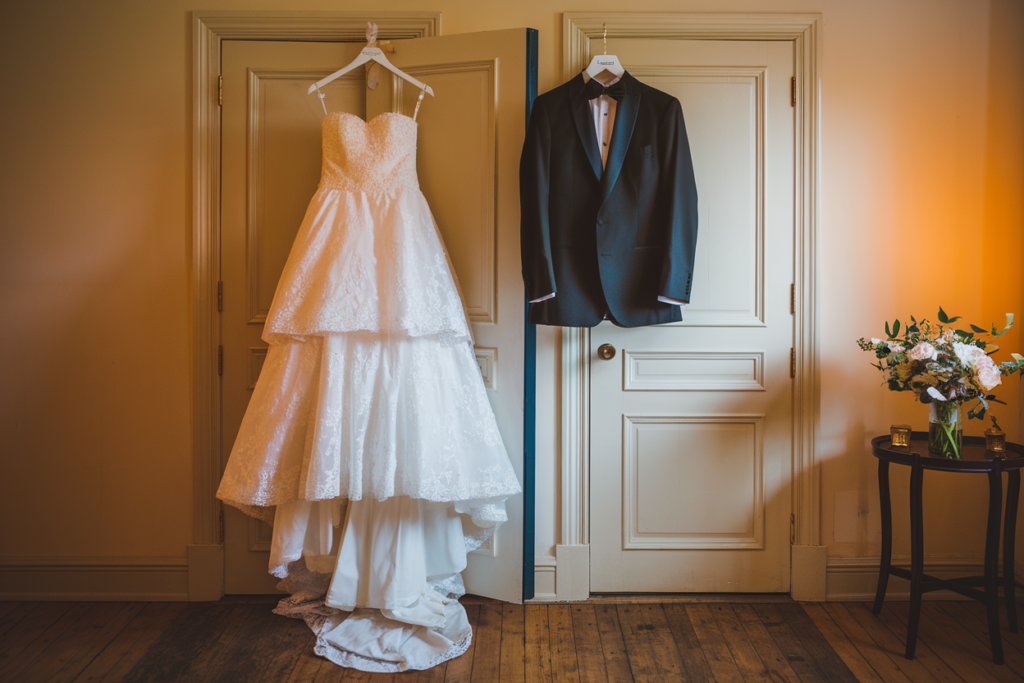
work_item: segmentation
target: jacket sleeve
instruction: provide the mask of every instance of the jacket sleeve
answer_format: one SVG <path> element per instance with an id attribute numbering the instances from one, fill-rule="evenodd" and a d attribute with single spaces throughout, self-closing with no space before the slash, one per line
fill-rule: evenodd
<path id="1" fill-rule="evenodd" d="M 698 228 L 697 195 L 693 168 L 681 105 L 675 99 L 663 121 L 661 132 L 666 143 L 666 156 L 662 172 L 661 200 L 667 203 L 667 216 L 670 223 L 660 281 L 659 296 L 686 302 L 690 301 Z"/>
<path id="2" fill-rule="evenodd" d="M 553 270 L 550 236 L 549 211 L 551 134 L 549 124 L 542 100 L 538 99 L 534 104 L 522 152 L 519 171 L 521 218 L 521 248 L 522 270 L 527 296 L 530 301 L 546 297 L 557 291 Z"/>

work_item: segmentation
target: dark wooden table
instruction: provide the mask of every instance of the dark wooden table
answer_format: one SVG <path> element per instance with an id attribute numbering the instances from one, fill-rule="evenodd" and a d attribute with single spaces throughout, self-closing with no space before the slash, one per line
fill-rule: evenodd
<path id="1" fill-rule="evenodd" d="M 1024 446 L 1007 442 L 1005 458 L 986 450 L 984 437 L 963 437 L 962 460 L 953 460 L 929 456 L 927 446 L 927 432 L 913 432 L 910 447 L 893 447 L 889 435 L 872 438 L 872 453 L 880 461 L 878 471 L 882 520 L 882 551 L 877 591 L 873 611 L 877 614 L 881 611 L 889 576 L 894 575 L 911 581 L 911 596 L 905 657 L 912 660 L 915 652 L 923 592 L 947 589 L 986 604 L 993 660 L 997 664 L 1004 663 L 998 612 L 999 608 L 998 587 L 1003 586 L 1009 627 L 1014 633 L 1018 630 L 1015 605 L 1014 542 L 1020 483 L 1020 470 L 1024 465 Z M 984 575 L 945 580 L 923 574 L 923 470 L 987 474 L 989 484 L 989 504 L 986 539 Z M 892 516 L 889 481 L 889 463 L 910 466 L 911 569 L 892 566 Z M 1000 578 L 998 563 L 1000 531 L 1003 510 L 1002 475 L 1008 474 L 1003 549 L 1003 574 Z"/>

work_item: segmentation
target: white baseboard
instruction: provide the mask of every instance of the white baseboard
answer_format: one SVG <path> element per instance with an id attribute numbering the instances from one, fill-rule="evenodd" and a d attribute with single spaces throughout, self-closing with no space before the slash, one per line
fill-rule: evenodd
<path id="1" fill-rule="evenodd" d="M 187 557 L 8 557 L 0 559 L 0 600 L 63 601 L 67 600 L 112 601 L 185 601 L 189 599 Z"/>
<path id="2" fill-rule="evenodd" d="M 877 585 L 880 556 L 867 557 L 831 557 L 827 559 L 826 585 L 827 601 L 874 601 Z M 925 556 L 924 573 L 941 578 L 951 578 L 982 575 L 984 571 L 984 558 L 979 556 Z M 887 585 L 886 600 L 908 600 L 910 595 L 910 582 L 901 578 L 890 575 Z M 966 598 L 950 591 L 935 591 L 924 595 L 925 600 L 961 600 Z M 893 564 L 910 568 L 910 556 L 893 556 Z M 1019 576 L 1022 572 L 1023 567 L 1019 565 L 1016 570 Z"/>
<path id="3" fill-rule="evenodd" d="M 557 600 L 556 588 L 557 578 L 557 560 L 555 557 L 544 556 L 535 558 L 535 585 L 534 598 L 527 602 L 551 602 Z"/>
<path id="4" fill-rule="evenodd" d="M 535 596 L 530 602 L 561 602 L 585 600 L 589 598 L 589 582 L 590 566 L 589 545 L 557 545 L 555 557 L 546 556 L 535 558 Z"/>
<path id="5" fill-rule="evenodd" d="M 190 601 L 218 601 L 224 594 L 224 544 L 190 544 L 188 548 L 188 593 Z"/>
<path id="6" fill-rule="evenodd" d="M 825 546 L 799 545 L 791 545 L 791 579 L 790 590 L 792 599 L 802 601 L 823 601 L 827 599 L 827 555 Z"/>

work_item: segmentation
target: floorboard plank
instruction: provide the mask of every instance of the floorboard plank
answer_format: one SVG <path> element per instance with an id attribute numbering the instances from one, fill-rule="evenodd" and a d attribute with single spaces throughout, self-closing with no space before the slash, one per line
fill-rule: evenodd
<path id="1" fill-rule="evenodd" d="M 754 605 L 753 609 L 787 661 L 803 683 L 816 682 L 826 682 L 826 678 L 816 665 L 813 658 L 781 613 L 776 608 L 776 603 L 767 605 Z"/>
<path id="2" fill-rule="evenodd" d="M 253 681 L 261 678 L 275 656 L 280 645 L 280 636 L 289 631 L 290 622 L 302 621 L 272 613 L 272 604 L 249 603 L 251 609 L 243 615 L 237 634 L 228 644 L 220 645 L 214 657 L 201 673 L 204 681 L 231 683 L 235 681 Z"/>
<path id="3" fill-rule="evenodd" d="M 928 608 L 931 603 L 926 601 L 922 606 L 919 628 L 918 649 L 922 640 L 962 678 L 970 683 L 990 683 L 1001 680 L 998 673 L 992 672 L 991 653 L 974 639 L 950 633 L 947 619 L 938 624 Z M 909 602 L 890 602 L 883 607 L 903 621 L 903 633 L 906 634 L 906 625 L 909 615 Z"/>
<path id="4" fill-rule="evenodd" d="M 115 665 L 124 655 L 146 627 L 150 625 L 172 606 L 176 604 L 183 607 L 184 603 L 150 602 L 152 603 L 140 603 L 142 606 L 137 615 L 122 629 L 101 648 L 89 662 L 72 680 L 81 683 L 90 683 L 101 680 Z"/>
<path id="5" fill-rule="evenodd" d="M 722 683 L 734 681 L 742 681 L 743 677 L 708 605 L 704 604 L 686 604 L 685 609 L 704 654 L 712 671 L 715 681 Z"/>
<path id="6" fill-rule="evenodd" d="M 855 623 L 847 624 L 845 628 L 841 627 L 820 604 L 808 603 L 801 606 L 831 647 L 840 657 L 858 681 L 870 681 L 878 683 L 912 683 Z"/>
<path id="7" fill-rule="evenodd" d="M 107 683 L 119 683 L 185 608 L 188 603 L 177 602 L 175 603 L 150 603 L 150 605 L 164 604 L 165 608 L 150 619 L 143 619 L 136 617 L 80 675 L 79 680 L 91 682 L 96 681 L 103 681 Z"/>
<path id="8" fill-rule="evenodd" d="M 746 633 L 732 606 L 728 604 L 715 604 L 709 606 L 711 612 L 742 676 L 749 681 L 770 681 L 771 677 L 767 667 L 761 659 Z"/>
<path id="9" fill-rule="evenodd" d="M 525 604 L 525 664 L 526 680 L 531 683 L 551 683 L 551 657 L 548 615 L 548 604 Z"/>
<path id="10" fill-rule="evenodd" d="M 867 608 L 860 613 L 864 620 L 863 624 L 841 603 L 821 603 L 821 608 L 829 615 L 839 628 L 854 644 L 884 680 L 906 680 L 912 683 L 938 683 L 937 679 L 918 660 L 908 660 L 903 656 L 904 646 Z M 902 676 L 897 676 L 894 669 Z M 959 680 L 950 670 L 953 677 Z"/>
<path id="11" fill-rule="evenodd" d="M 358 681 L 364 681 L 369 682 L 369 675 L 364 672 L 359 672 L 345 668 L 325 659 L 321 664 L 312 683 L 340 683 L 344 680 L 353 682 Z M 240 678 L 235 680 L 243 681 L 247 679 Z M 390 675 L 387 676 L 390 683 Z"/>
<path id="12" fill-rule="evenodd" d="M 570 605 L 564 604 L 551 604 L 548 609 L 549 621 L 549 635 L 551 642 L 551 662 L 552 682 L 557 683 L 579 683 L 579 672 Z"/>
<path id="13" fill-rule="evenodd" d="M 613 603 L 602 605 L 593 605 L 598 628 L 605 667 L 609 683 L 616 683 L 620 681 L 632 681 L 633 678 L 620 624 L 618 619 L 617 608 Z"/>
<path id="14" fill-rule="evenodd" d="M 773 681 L 783 681 L 787 683 L 799 683 L 800 679 L 767 630 L 760 618 L 750 604 L 735 604 L 733 609 L 748 638 L 758 655 L 762 663 L 766 666 Z"/>
<path id="15" fill-rule="evenodd" d="M 318 675 L 319 671 L 322 666 L 332 666 L 331 663 L 315 654 L 311 647 L 302 651 L 294 667 L 287 678 L 287 683 L 313 683 Z"/>
<path id="16" fill-rule="evenodd" d="M 782 615 L 800 640 L 805 649 L 814 659 L 816 667 L 825 675 L 826 679 L 833 683 L 856 683 L 857 679 L 809 618 L 801 605 L 797 603 L 787 604 L 783 603 L 771 606 Z"/>
<path id="17" fill-rule="evenodd" d="M 12 602 L 0 603 L 8 608 L 0 618 L 0 643 L 2 643 L 4 637 L 9 630 L 24 619 L 31 612 L 42 605 L 44 603 L 36 602 L 18 601 Z"/>
<path id="18" fill-rule="evenodd" d="M 447 661 L 445 683 L 470 683 L 474 661 L 476 645 L 475 636 L 469 647 L 465 653 L 457 658 Z M 478 621 L 481 604 L 464 604 L 471 628 L 476 634 Z"/>
<path id="19" fill-rule="evenodd" d="M 696 682 L 714 681 L 714 676 L 689 617 L 683 604 L 675 603 L 666 603 L 662 606 L 676 646 L 684 663 L 689 680 Z"/>
<path id="20" fill-rule="evenodd" d="M 524 605 L 507 603 L 502 605 L 502 622 L 500 652 L 501 661 L 500 665 L 499 680 L 503 683 L 525 683 L 525 612 Z"/>
<path id="21" fill-rule="evenodd" d="M 661 680 L 656 661 L 649 636 L 649 630 L 643 618 L 641 607 L 637 604 L 620 604 L 616 605 L 621 632 L 633 679 L 637 683 L 646 683 Z"/>
<path id="22" fill-rule="evenodd" d="M 579 674 L 579 680 L 583 683 L 607 683 L 608 677 L 601 641 L 601 636 L 594 605 L 573 604 L 571 608 L 571 613 Z"/>
<path id="23" fill-rule="evenodd" d="M 248 602 L 239 602 L 227 607 L 227 613 L 217 628 L 215 636 L 210 643 L 195 655 L 180 679 L 181 683 L 205 683 L 210 678 L 219 659 L 236 648 L 244 646 L 239 637 L 244 630 L 246 624 L 252 621 L 255 612 L 263 611 L 260 607 Z"/>
<path id="24" fill-rule="evenodd" d="M 1017 610 L 1020 623 L 1018 633 L 1010 632 L 1004 606 L 1001 601 L 999 610 L 1001 632 L 1004 642 L 1016 647 L 1019 651 L 1024 652 L 1024 605 L 1018 603 Z M 977 601 L 970 600 L 968 601 L 957 601 L 957 604 L 962 605 L 965 611 L 973 616 L 976 623 L 987 629 L 987 617 L 985 605 Z"/>
<path id="25" fill-rule="evenodd" d="M 867 610 L 870 615 L 888 629 L 898 641 L 896 652 L 903 662 L 914 661 L 920 662 L 931 674 L 941 681 L 951 682 L 964 680 L 946 661 L 939 656 L 930 643 L 919 640 L 916 650 L 915 660 L 906 660 L 904 656 L 907 628 L 905 623 L 889 609 L 883 608 L 878 616 L 871 613 L 872 606 L 868 603 L 847 603 L 847 609 L 856 616 L 859 609 Z M 865 619 L 858 620 L 867 627 L 870 622 Z"/>
<path id="26" fill-rule="evenodd" d="M 286 624 L 278 634 L 279 644 L 262 675 L 258 680 L 262 683 L 276 683 L 280 681 L 287 680 L 296 667 L 303 654 L 308 653 L 312 654 L 316 641 L 316 637 L 310 630 L 303 620 L 287 618 Z"/>
<path id="27" fill-rule="evenodd" d="M 502 606 L 498 604 L 480 604 L 479 609 L 478 621 L 473 635 L 477 645 L 472 671 L 471 679 L 472 683 L 490 683 L 498 680 L 501 661 L 502 617 Z"/>
<path id="28" fill-rule="evenodd" d="M 985 646 L 990 648 L 990 640 L 987 619 L 984 610 L 984 606 L 974 601 L 971 602 L 981 608 L 980 614 L 970 608 L 966 602 L 958 601 L 941 601 L 940 607 L 961 623 L 965 628 L 976 636 Z M 1015 671 L 1018 675 L 1024 678 L 1024 654 L 1018 647 L 1018 640 L 1010 637 L 1019 634 L 1014 634 L 1001 625 L 1000 629 L 1006 665 Z"/>
<path id="29" fill-rule="evenodd" d="M 35 658 L 16 673 L 17 679 L 25 683 L 45 682 L 55 675 L 67 664 L 72 661 L 82 649 L 87 647 L 110 622 L 114 622 L 116 630 L 108 636 L 108 642 L 139 610 L 139 606 L 131 607 L 129 619 L 118 619 L 118 615 L 128 608 L 128 603 L 120 602 L 91 602 L 88 609 L 73 625 L 37 654 Z"/>
<path id="30" fill-rule="evenodd" d="M 41 609 L 33 610 L 17 629 L 13 629 L 0 643 L 0 680 L 12 680 L 22 671 L 44 650 L 66 632 L 90 610 L 93 603 L 78 602 L 74 603 L 45 603 Z"/>
<path id="31" fill-rule="evenodd" d="M 219 639 L 226 619 L 234 610 L 248 608 L 244 603 L 234 601 L 225 603 L 217 602 L 194 602 L 187 605 L 148 648 L 145 653 L 124 676 L 124 680 L 131 683 L 149 683 L 176 682 L 182 680 L 192 665 L 209 653 Z"/>
<path id="32" fill-rule="evenodd" d="M 686 667 L 675 641 L 662 604 L 641 604 L 636 606 L 639 610 L 648 631 L 648 637 L 654 657 L 655 664 L 663 680 L 685 680 L 687 676 Z"/>
<path id="33" fill-rule="evenodd" d="M 60 661 L 63 665 L 52 677 L 47 675 L 39 678 L 50 683 L 69 683 L 77 678 L 120 633 L 134 622 L 149 604 L 145 602 L 130 602 L 124 604 L 123 608 L 109 619 L 100 619 L 90 627 L 92 632 L 83 637 L 78 647 L 69 647 L 62 655 L 55 655 L 54 659 Z"/>

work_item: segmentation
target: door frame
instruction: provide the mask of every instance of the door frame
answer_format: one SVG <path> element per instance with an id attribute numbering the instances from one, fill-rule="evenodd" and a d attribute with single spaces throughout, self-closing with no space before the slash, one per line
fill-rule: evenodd
<path id="1" fill-rule="evenodd" d="M 189 600 L 217 600 L 224 595 L 224 565 L 222 505 L 215 495 L 221 476 L 221 433 L 218 355 L 221 339 L 218 312 L 220 257 L 221 108 L 220 103 L 221 48 L 223 40 L 281 40 L 335 42 L 365 42 L 366 21 L 376 21 L 382 41 L 441 35 L 441 12 L 253 12 L 247 11 L 213 12 L 192 12 L 192 276 L 191 280 L 192 326 L 192 419 L 193 511 L 192 542 L 188 548 Z"/>
<path id="2" fill-rule="evenodd" d="M 820 545 L 819 474 L 817 463 L 820 415 L 820 388 L 819 271 L 821 14 L 630 13 L 576 12 L 563 14 L 563 82 L 578 74 L 590 61 L 590 40 L 606 33 L 608 37 L 668 40 L 735 40 L 790 41 L 794 43 L 795 106 L 794 203 L 794 332 L 795 374 L 793 387 L 792 456 L 791 595 L 800 600 L 823 600 L 825 596 L 825 547 Z M 586 599 L 589 595 L 590 377 L 589 328 L 561 328 L 561 543 L 556 548 L 556 599 Z"/>

